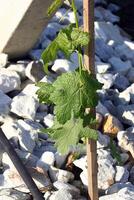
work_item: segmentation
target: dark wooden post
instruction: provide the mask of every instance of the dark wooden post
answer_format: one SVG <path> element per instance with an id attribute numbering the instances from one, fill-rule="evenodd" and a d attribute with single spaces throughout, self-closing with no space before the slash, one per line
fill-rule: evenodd
<path id="1" fill-rule="evenodd" d="M 94 0 L 83 0 L 83 6 L 84 24 L 84 31 L 90 33 L 90 42 L 88 46 L 85 50 L 84 61 L 85 59 L 85 66 L 87 70 L 91 73 L 95 75 L 94 67 L 95 59 L 94 60 L 95 56 L 94 39 Z M 98 193 L 97 174 L 97 153 L 96 142 L 92 140 L 88 140 L 87 143 L 87 153 L 88 171 L 88 186 L 89 196 L 91 200 L 98 200 Z M 94 116 L 96 112 L 95 109 L 91 111 L 94 113 Z"/>
<path id="2" fill-rule="evenodd" d="M 26 168 L 23 164 L 22 162 L 15 151 L 10 143 L 6 137 L 1 129 L 0 130 L 0 145 L 2 145 L 4 149 L 12 161 L 17 170 L 22 178 L 29 189 L 32 195 L 35 200 L 44 200 L 42 193 L 40 192 L 35 183 L 28 172 Z"/>

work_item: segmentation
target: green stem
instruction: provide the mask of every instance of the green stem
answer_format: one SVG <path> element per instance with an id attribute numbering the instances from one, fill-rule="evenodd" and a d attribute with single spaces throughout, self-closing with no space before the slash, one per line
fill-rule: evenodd
<path id="1" fill-rule="evenodd" d="M 77 11 L 74 0 L 72 0 L 72 7 L 75 17 L 76 28 L 79 28 L 78 18 L 77 13 Z"/>
<path id="2" fill-rule="evenodd" d="M 72 5 L 71 3 L 73 11 L 75 16 L 75 20 L 76 28 L 79 28 L 79 24 L 78 20 L 77 11 L 75 4 L 75 2 L 76 1 L 72 0 Z M 82 56 L 81 49 L 79 46 L 78 51 L 78 55 L 79 65 L 79 69 L 80 75 L 83 67 L 83 61 Z"/>

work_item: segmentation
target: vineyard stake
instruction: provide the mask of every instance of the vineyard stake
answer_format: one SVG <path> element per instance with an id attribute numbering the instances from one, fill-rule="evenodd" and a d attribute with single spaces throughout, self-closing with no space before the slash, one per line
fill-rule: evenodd
<path id="1" fill-rule="evenodd" d="M 84 31 L 90 33 L 90 40 L 89 44 L 85 50 L 84 61 L 85 59 L 85 66 L 88 71 L 95 75 L 94 66 L 94 58 L 95 54 L 94 41 L 94 0 L 83 0 L 83 7 L 84 25 Z M 97 152 L 96 141 L 90 140 L 88 140 L 87 143 L 87 154 L 88 172 L 88 190 L 89 196 L 91 200 L 98 200 L 98 193 L 97 174 Z M 94 116 L 96 112 L 95 109 L 91 111 L 94 113 Z"/>

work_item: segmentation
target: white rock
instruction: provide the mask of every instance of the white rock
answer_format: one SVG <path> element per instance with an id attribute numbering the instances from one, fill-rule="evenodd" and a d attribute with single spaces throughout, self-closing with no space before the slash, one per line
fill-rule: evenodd
<path id="1" fill-rule="evenodd" d="M 113 68 L 113 70 L 123 75 L 126 75 L 128 72 L 132 67 L 132 65 L 130 61 L 123 62 L 120 58 L 114 57 L 113 57 L 109 59 L 109 61 Z"/>
<path id="2" fill-rule="evenodd" d="M 7 93 L 14 90 L 20 89 L 20 84 L 21 84 L 19 75 L 14 71 L 11 71 L 7 69 L 3 68 L 1 68 L 0 71 L 0 90 L 1 90 L 5 93 Z"/>
<path id="3" fill-rule="evenodd" d="M 8 55 L 4 53 L 0 53 L 0 68 L 5 67 L 8 61 Z"/>
<path id="4" fill-rule="evenodd" d="M 124 150 L 130 152 L 133 158 L 134 158 L 134 131 L 129 129 L 126 131 L 122 131 L 118 132 L 117 139 L 118 137 L 118 145 Z"/>
<path id="5" fill-rule="evenodd" d="M 29 63 L 26 68 L 25 72 L 27 77 L 34 82 L 38 82 L 40 80 L 44 77 L 45 73 L 43 69 L 43 63 L 40 61 L 33 61 Z"/>
<path id="6" fill-rule="evenodd" d="M 19 130 L 16 122 L 14 121 L 8 120 L 10 121 L 7 120 L 1 127 L 4 133 L 8 139 L 12 138 L 13 137 L 18 137 L 20 130 Z"/>
<path id="7" fill-rule="evenodd" d="M 44 123 L 48 128 L 49 126 L 49 128 L 53 126 L 54 120 L 54 116 L 55 115 L 49 114 L 45 116 L 44 119 Z"/>
<path id="8" fill-rule="evenodd" d="M 38 98 L 36 93 L 39 88 L 36 86 L 34 85 L 36 84 L 28 84 L 22 91 L 21 93 L 35 98 L 36 100 Z M 30 91 L 30 92 L 29 93 L 29 91 Z"/>
<path id="9" fill-rule="evenodd" d="M 0 90 L 0 115 L 3 114 L 8 114 L 9 113 L 11 101 L 12 101 L 11 98 L 4 94 L 3 91 Z"/>
<path id="10" fill-rule="evenodd" d="M 38 139 L 38 133 L 42 127 L 40 124 L 31 120 L 27 120 L 23 121 L 24 120 L 18 120 L 17 124 L 19 129 L 20 129 L 19 136 L 18 135 L 20 143 L 22 151 L 23 150 L 24 150 L 28 151 L 32 153 L 33 150 L 35 146 L 36 142 Z"/>
<path id="11" fill-rule="evenodd" d="M 7 69 L 13 71 L 17 72 L 20 76 L 23 81 L 26 77 L 25 71 L 26 67 L 26 64 L 24 63 L 17 63 L 15 64 L 10 64 Z"/>
<path id="12" fill-rule="evenodd" d="M 81 180 L 85 187 L 86 186 L 87 188 L 88 184 L 88 175 L 87 170 L 83 170 L 85 171 L 81 172 L 80 176 Z"/>
<path id="13" fill-rule="evenodd" d="M 78 66 L 74 63 L 65 59 L 56 59 L 53 66 L 52 65 L 52 70 L 57 73 L 61 73 L 70 71 L 74 71 Z"/>
<path id="14" fill-rule="evenodd" d="M 96 77 L 99 82 L 103 84 L 104 84 L 103 87 L 104 89 L 108 89 L 112 87 L 114 83 L 114 81 L 116 77 L 116 76 L 109 73 L 103 74 L 99 74 L 97 73 Z"/>
<path id="15" fill-rule="evenodd" d="M 107 72 L 109 68 L 110 70 L 111 66 L 111 65 L 107 63 L 99 62 L 95 62 L 95 65 L 96 73 L 102 73 L 102 74 Z"/>
<path id="16" fill-rule="evenodd" d="M 126 188 L 122 188 L 121 191 L 120 189 L 118 193 L 115 193 L 113 194 L 100 197 L 99 200 L 134 200 L 134 188 L 130 187 L 124 187 Z"/>
<path id="17" fill-rule="evenodd" d="M 59 181 L 57 181 L 53 183 L 54 187 L 59 190 L 64 189 L 68 190 L 75 198 L 79 196 L 80 194 L 80 190 L 76 187 L 70 184 L 61 182 Z"/>
<path id="18" fill-rule="evenodd" d="M 44 152 L 39 160 L 39 161 L 48 165 L 53 166 L 55 161 L 55 157 L 53 152 L 45 151 L 47 152 Z"/>
<path id="19" fill-rule="evenodd" d="M 125 44 L 132 50 L 134 50 L 134 42 L 132 41 L 124 41 Z"/>
<path id="20" fill-rule="evenodd" d="M 119 117 L 122 121 L 123 122 L 126 124 L 131 125 L 133 126 L 134 122 L 134 111 L 133 113 L 134 108 L 134 104 L 129 104 L 131 105 L 121 105 L 117 106 L 118 115 Z"/>
<path id="21" fill-rule="evenodd" d="M 106 159 L 99 159 L 98 162 L 98 188 L 101 189 L 106 190 L 108 187 L 114 183 L 115 170 L 110 161 Z"/>
<path id="22" fill-rule="evenodd" d="M 54 182 L 55 181 L 59 181 L 63 183 L 67 183 L 73 180 L 74 178 L 74 177 L 73 173 L 68 171 L 56 168 L 52 166 L 50 166 L 49 170 L 49 174 L 52 181 Z"/>
<path id="23" fill-rule="evenodd" d="M 74 160 L 73 164 L 77 167 L 83 170 L 85 170 L 87 167 L 87 157 L 85 156 L 83 157 L 82 157 L 79 159 Z"/>
<path id="24" fill-rule="evenodd" d="M 49 199 L 52 200 L 64 200 L 62 199 L 67 200 L 73 200 L 73 198 L 71 194 L 70 194 L 68 190 L 64 189 L 60 189 L 62 190 L 59 190 L 52 195 Z"/>
<path id="25" fill-rule="evenodd" d="M 30 119 L 34 119 L 35 117 L 36 111 L 39 105 L 38 101 L 34 98 L 30 96 L 26 95 L 22 93 L 23 94 L 19 94 L 19 95 L 14 97 L 11 104 L 11 112 L 12 112 L 21 117 Z"/>
<path id="26" fill-rule="evenodd" d="M 121 166 L 116 166 L 116 170 L 115 181 L 117 182 L 126 183 L 128 180 L 129 176 L 129 172 L 125 167 Z"/>

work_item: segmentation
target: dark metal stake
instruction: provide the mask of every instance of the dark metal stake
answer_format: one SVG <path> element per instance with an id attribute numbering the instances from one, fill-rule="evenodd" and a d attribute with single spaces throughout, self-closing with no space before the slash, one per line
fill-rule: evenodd
<path id="1" fill-rule="evenodd" d="M 42 193 L 40 192 L 33 180 L 28 172 L 26 168 L 23 164 L 21 160 L 18 156 L 17 154 L 10 143 L 1 129 L 0 130 L 0 142 L 3 147 L 12 161 L 20 175 L 29 189 L 32 195 L 35 200 L 44 200 Z"/>

